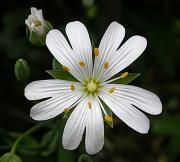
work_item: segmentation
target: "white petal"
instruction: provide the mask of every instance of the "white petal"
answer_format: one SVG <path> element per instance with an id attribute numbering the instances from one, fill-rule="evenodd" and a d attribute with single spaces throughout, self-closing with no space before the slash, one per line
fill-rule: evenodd
<path id="1" fill-rule="evenodd" d="M 112 94 L 116 96 L 116 97 L 126 101 L 127 102 L 148 113 L 151 114 L 156 115 L 161 113 L 162 111 L 162 104 L 158 96 L 151 92 L 141 88 L 129 85 L 120 85 L 110 84 L 107 86 L 112 87 L 116 87 L 116 89 L 114 93 Z"/>
<path id="2" fill-rule="evenodd" d="M 118 98 L 117 98 L 111 94 L 103 93 L 105 94 L 101 94 L 100 97 L 111 110 L 125 123 L 130 127 L 137 131 L 137 132 L 142 133 L 147 133 L 149 129 L 149 119 L 140 111 L 127 102 Z"/>
<path id="3" fill-rule="evenodd" d="M 65 92 L 69 93 L 71 92 L 70 87 L 72 83 L 75 87 L 75 91 L 77 91 L 80 85 L 79 83 L 75 82 L 67 81 L 63 80 L 49 79 L 50 80 L 45 80 L 35 81 L 29 84 L 25 87 L 25 97 L 30 100 L 37 100 L 45 98 L 53 97 L 53 96 L 61 94 Z"/>
<path id="4" fill-rule="evenodd" d="M 78 92 L 76 92 L 70 93 L 66 92 L 61 94 L 60 94 L 53 97 L 37 104 L 33 106 L 30 112 L 30 116 L 35 120 L 47 120 L 53 118 L 63 112 L 65 108 L 68 108 L 78 100 L 79 100 L 82 95 Z"/>
<path id="5" fill-rule="evenodd" d="M 102 78 L 101 76 L 101 80 L 105 81 L 109 79 L 116 74 L 125 68 L 129 65 L 141 55 L 145 49 L 147 45 L 147 41 L 144 37 L 138 36 L 133 36 L 124 43 L 120 49 L 116 52 L 115 52 L 111 58 L 109 58 L 109 65 L 110 65 L 108 69 L 104 72 Z"/>
<path id="6" fill-rule="evenodd" d="M 83 69 L 86 73 L 89 78 L 92 74 L 92 49 L 90 40 L 88 32 L 85 26 L 80 22 L 78 21 L 74 21 L 76 22 L 71 22 L 67 24 L 66 29 L 66 33 L 68 37 L 74 52 L 79 61 L 81 61 L 81 60 L 85 62 L 85 67 Z"/>
<path id="7" fill-rule="evenodd" d="M 125 35 L 125 30 L 123 26 L 116 22 L 112 22 L 107 29 L 104 35 L 103 36 L 99 46 L 99 57 L 98 55 L 95 59 L 95 65 L 94 72 L 97 77 L 100 77 L 104 71 L 103 65 L 105 61 L 108 61 L 112 56 L 114 52 L 116 52 Z"/>
<path id="8" fill-rule="evenodd" d="M 92 155 L 95 154 L 101 150 L 104 144 L 104 126 L 102 114 L 100 107 L 100 106 L 97 100 L 93 100 L 95 101 L 92 101 L 92 105 L 91 109 L 88 109 L 86 129 L 86 134 L 85 141 L 86 151 L 87 153 Z"/>
<path id="9" fill-rule="evenodd" d="M 65 149 L 72 150 L 76 149 L 79 145 L 82 139 L 85 127 L 87 115 L 87 109 L 88 111 L 87 104 L 87 99 L 85 99 L 81 101 L 73 111 L 68 120 L 65 126 L 62 139 L 63 146 Z"/>
<path id="10" fill-rule="evenodd" d="M 83 71 L 82 73 L 82 68 L 80 68 L 78 62 L 77 63 L 77 58 L 73 52 L 73 51 L 70 47 L 67 41 L 60 31 L 59 31 L 55 29 L 49 32 L 46 37 L 46 44 L 49 49 L 54 56 L 62 65 L 66 66 L 70 69 L 70 73 L 80 81 L 82 82 L 83 81 L 85 77 Z"/>
<path id="11" fill-rule="evenodd" d="M 31 7 L 31 15 L 33 16 L 40 21 L 43 22 L 44 20 L 42 12 L 42 10 L 38 10 L 34 7 Z"/>

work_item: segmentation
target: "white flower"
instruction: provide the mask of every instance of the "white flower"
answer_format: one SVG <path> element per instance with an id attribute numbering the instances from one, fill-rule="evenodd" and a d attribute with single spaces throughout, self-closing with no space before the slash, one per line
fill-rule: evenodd
<path id="1" fill-rule="evenodd" d="M 27 17 L 29 18 L 25 20 L 25 24 L 28 26 L 29 30 L 35 32 L 36 34 L 43 35 L 45 30 L 45 21 L 43 17 L 42 10 L 37 10 L 36 8 L 32 7 L 31 10 L 31 14 Z"/>
<path id="2" fill-rule="evenodd" d="M 139 36 L 134 36 L 129 39 L 119 48 L 119 46 L 125 35 L 125 31 L 124 27 L 116 22 L 111 23 L 104 35 L 100 43 L 99 48 L 95 48 L 93 54 L 96 56 L 93 64 L 92 48 L 90 39 L 86 28 L 81 22 L 69 22 L 66 27 L 66 33 L 71 45 L 71 46 L 59 30 L 51 30 L 46 37 L 46 44 L 49 49 L 55 58 L 63 65 L 64 69 L 74 76 L 79 82 L 68 81 L 64 80 L 56 80 L 56 79 L 36 81 L 29 84 L 25 89 L 25 95 L 29 100 L 48 99 L 41 102 L 32 107 L 30 114 L 31 117 L 36 120 L 46 120 L 54 117 L 63 112 L 67 112 L 69 109 L 74 108 L 65 126 L 62 140 L 64 148 L 71 150 L 76 149 L 80 143 L 82 139 L 84 131 L 86 131 L 85 142 L 86 151 L 90 154 L 94 154 L 98 152 L 102 149 L 104 142 L 104 127 L 103 118 L 111 122 L 112 117 L 107 114 L 102 102 L 102 101 L 124 122 L 130 127 L 141 133 L 147 133 L 149 129 L 149 119 L 139 110 L 155 115 L 161 113 L 162 109 L 162 104 L 158 97 L 153 93 L 138 87 L 128 85 L 114 84 L 110 84 L 111 81 L 116 80 L 111 78 L 129 65 L 142 54 L 146 47 L 147 43 L 146 38 Z M 127 73 L 122 74 L 118 79 L 126 76 Z"/>

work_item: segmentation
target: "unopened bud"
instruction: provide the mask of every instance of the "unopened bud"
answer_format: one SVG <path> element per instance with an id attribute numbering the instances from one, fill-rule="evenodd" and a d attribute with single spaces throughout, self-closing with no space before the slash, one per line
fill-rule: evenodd
<path id="1" fill-rule="evenodd" d="M 47 21 L 44 19 L 43 15 L 42 10 L 37 10 L 36 8 L 32 7 L 31 9 L 31 13 L 25 21 L 26 26 L 27 24 L 26 33 L 28 38 L 31 43 L 38 46 L 42 46 L 45 45 L 45 41 L 47 33 L 52 29 L 53 29 L 52 25 Z"/>

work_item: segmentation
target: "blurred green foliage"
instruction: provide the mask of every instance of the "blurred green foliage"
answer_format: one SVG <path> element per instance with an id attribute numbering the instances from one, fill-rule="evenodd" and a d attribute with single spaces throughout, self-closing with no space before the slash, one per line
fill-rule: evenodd
<path id="1" fill-rule="evenodd" d="M 26 37 L 26 28 L 24 21 L 30 13 L 30 7 L 33 6 L 42 9 L 46 20 L 50 21 L 54 27 L 60 29 L 64 34 L 64 27 L 69 21 L 80 20 L 86 25 L 90 34 L 93 46 L 97 47 L 102 36 L 108 25 L 115 20 L 125 26 L 126 30 L 126 35 L 125 40 L 136 34 L 145 36 L 148 41 L 148 47 L 142 56 L 125 70 L 129 72 L 142 74 L 131 84 L 145 88 L 154 92 L 161 98 L 163 105 L 163 113 L 158 116 L 149 116 L 151 123 L 151 127 L 148 135 L 143 135 L 136 133 L 115 117 L 113 121 L 114 125 L 112 130 L 106 123 L 105 132 L 105 145 L 102 151 L 96 155 L 91 157 L 94 162 L 160 162 L 180 162 L 180 104 L 179 100 L 180 94 L 180 82 L 179 78 L 180 72 L 180 15 L 179 8 L 180 4 L 179 0 L 146 0 L 142 1 L 120 0 L 79 0 L 75 1 L 71 0 L 55 0 L 49 1 L 37 0 L 28 1 L 18 0 L 13 1 L 7 0 L 1 0 L 0 3 L 0 65 L 1 69 L 0 86 L 0 99 L 1 104 L 0 111 L 0 155 L 10 151 L 11 147 L 15 140 L 20 135 L 15 132 L 23 132 L 29 128 L 36 124 L 29 116 L 29 110 L 33 104 L 26 100 L 24 96 L 24 85 L 17 81 L 14 72 L 14 66 L 16 61 L 20 58 L 24 59 L 28 62 L 31 73 L 29 77 L 29 81 L 51 78 L 53 78 L 45 72 L 52 68 L 52 56 L 46 47 L 41 48 L 31 45 Z M 62 148 L 61 139 L 57 140 L 62 133 L 57 131 L 54 125 L 56 119 L 47 124 L 45 128 L 23 139 L 18 148 L 17 152 L 24 162 L 76 162 L 81 154 L 85 153 L 83 141 L 78 150 L 72 151 L 67 151 Z M 54 152 L 47 153 L 43 154 L 49 147 L 53 147 Z M 47 145 L 44 144 L 44 140 L 52 136 L 55 133 L 51 141 L 47 141 Z M 57 71 L 58 65 L 53 62 L 53 69 Z"/>

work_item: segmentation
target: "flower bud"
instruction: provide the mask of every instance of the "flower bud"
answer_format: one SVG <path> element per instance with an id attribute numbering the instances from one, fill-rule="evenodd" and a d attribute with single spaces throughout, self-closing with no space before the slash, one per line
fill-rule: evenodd
<path id="1" fill-rule="evenodd" d="M 30 73 L 30 71 L 28 63 L 27 64 L 26 60 L 22 59 L 18 59 L 15 64 L 14 70 L 16 78 L 17 78 L 17 80 L 23 83 L 26 83 L 28 81 Z"/>
<path id="2" fill-rule="evenodd" d="M 26 33 L 28 38 L 31 43 L 35 45 L 41 46 L 45 45 L 45 41 L 47 33 L 52 29 L 53 29 L 52 25 L 47 21 L 43 18 L 43 15 L 42 10 L 37 10 L 36 8 L 32 7 L 31 9 L 31 13 L 25 21 L 26 26 L 27 24 Z"/>

